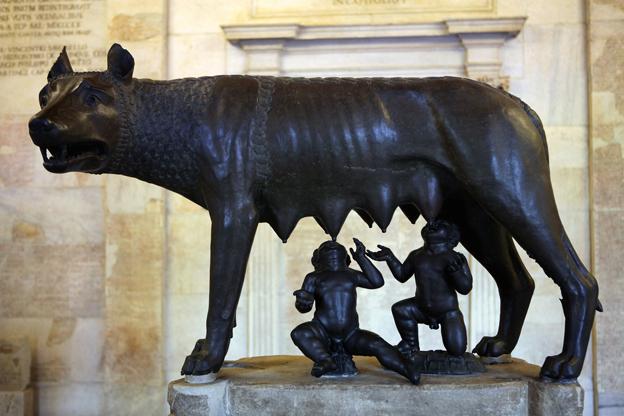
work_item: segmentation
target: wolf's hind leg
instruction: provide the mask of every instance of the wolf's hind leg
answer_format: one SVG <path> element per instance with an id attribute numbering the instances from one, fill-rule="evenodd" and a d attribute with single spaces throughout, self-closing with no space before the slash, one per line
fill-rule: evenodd
<path id="1" fill-rule="evenodd" d="M 495 335 L 484 337 L 472 351 L 482 356 L 493 357 L 511 353 L 518 341 L 535 286 L 533 280 L 524 266 L 509 233 L 473 201 L 468 200 L 461 204 L 461 210 L 453 214 L 453 218 L 460 230 L 462 244 L 488 271 L 494 279 L 498 288 L 501 304 L 498 332 Z"/>

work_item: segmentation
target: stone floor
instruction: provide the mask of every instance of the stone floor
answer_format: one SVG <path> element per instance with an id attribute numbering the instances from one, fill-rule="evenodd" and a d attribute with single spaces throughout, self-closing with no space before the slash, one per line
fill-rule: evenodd
<path id="1" fill-rule="evenodd" d="M 189 384 L 182 379 L 169 383 L 169 401 L 172 416 L 229 415 L 378 415 L 382 414 L 401 415 L 443 415 L 447 416 L 494 415 L 582 415 L 583 393 L 578 383 L 562 384 L 541 382 L 537 378 L 539 367 L 516 360 L 509 364 L 489 365 L 485 373 L 465 376 L 443 376 L 423 375 L 419 386 L 414 386 L 401 376 L 381 368 L 375 359 L 356 356 L 355 361 L 359 371 L 358 376 L 343 378 L 315 378 L 309 375 L 312 363 L 307 358 L 296 356 L 268 356 L 242 359 L 225 365 L 214 382 L 207 384 Z"/>

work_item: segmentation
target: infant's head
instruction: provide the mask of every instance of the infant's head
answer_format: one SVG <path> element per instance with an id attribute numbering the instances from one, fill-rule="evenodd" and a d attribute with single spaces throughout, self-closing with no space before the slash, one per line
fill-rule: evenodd
<path id="1" fill-rule="evenodd" d="M 427 244 L 434 244 L 447 243 L 450 249 L 454 248 L 459 243 L 460 235 L 457 225 L 441 220 L 437 221 L 433 221 L 429 223 L 422 229 L 421 234 Z"/>
<path id="2" fill-rule="evenodd" d="M 331 264 L 344 264 L 344 266 L 348 266 L 351 260 L 345 247 L 338 243 L 330 240 L 323 243 L 314 251 L 311 261 L 315 271 L 323 270 Z"/>

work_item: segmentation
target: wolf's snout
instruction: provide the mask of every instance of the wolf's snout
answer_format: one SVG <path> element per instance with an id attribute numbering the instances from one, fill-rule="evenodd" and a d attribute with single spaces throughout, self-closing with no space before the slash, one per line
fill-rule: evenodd
<path id="1" fill-rule="evenodd" d="M 49 132 L 54 129 L 54 124 L 47 119 L 37 118 L 32 118 L 29 123 L 29 130 L 36 133 L 41 132 Z"/>
<path id="2" fill-rule="evenodd" d="M 45 145 L 46 139 L 50 139 L 54 137 L 55 133 L 57 132 L 57 128 L 55 124 L 48 119 L 44 118 L 32 118 L 29 122 L 29 132 L 32 139 L 35 144 L 39 146 Z"/>

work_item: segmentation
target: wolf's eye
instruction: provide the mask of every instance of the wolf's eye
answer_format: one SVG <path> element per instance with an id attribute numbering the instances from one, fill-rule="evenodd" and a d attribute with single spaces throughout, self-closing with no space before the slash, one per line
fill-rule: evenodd
<path id="1" fill-rule="evenodd" d="M 47 105 L 48 101 L 48 99 L 47 95 L 41 95 L 39 98 L 40 107 L 43 108 Z"/>
<path id="2" fill-rule="evenodd" d="M 93 94 L 88 94 L 90 95 L 87 95 L 85 100 L 87 105 L 93 107 L 97 105 L 99 101 L 99 97 L 97 95 Z"/>

